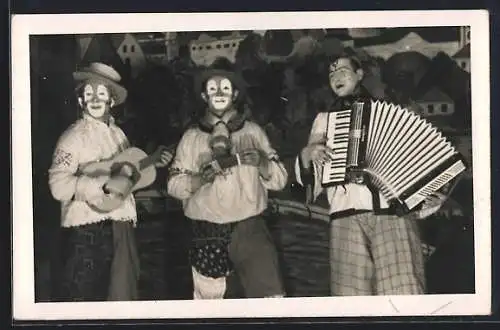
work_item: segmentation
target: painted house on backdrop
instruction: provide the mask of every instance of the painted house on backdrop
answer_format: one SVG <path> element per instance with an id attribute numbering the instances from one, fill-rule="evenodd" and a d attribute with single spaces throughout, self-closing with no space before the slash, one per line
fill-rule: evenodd
<path id="1" fill-rule="evenodd" d="M 431 87 L 430 89 L 415 98 L 415 101 L 422 109 L 421 115 L 425 117 L 431 117 L 447 119 L 445 118 L 451 116 L 455 113 L 454 105 L 454 101 L 446 94 L 437 87 Z M 432 121 L 432 118 L 429 119 Z"/>
<path id="2" fill-rule="evenodd" d="M 386 29 L 378 35 L 372 37 L 362 38 L 356 38 L 353 45 L 357 48 L 361 48 L 372 56 L 382 58 L 386 60 L 396 53 L 407 51 L 415 51 L 420 53 L 429 58 L 436 56 L 439 52 L 443 52 L 447 54 L 451 57 L 457 52 L 464 40 L 461 31 L 464 27 L 458 29 L 445 27 L 447 28 L 424 28 L 414 29 L 408 28 Z"/>
<path id="3" fill-rule="evenodd" d="M 220 56 L 228 58 L 231 62 L 235 63 L 235 56 L 240 43 L 246 37 L 237 31 L 235 31 L 229 35 L 218 37 L 213 37 L 205 33 L 201 33 L 198 38 L 189 43 L 191 58 L 197 65 L 204 66 L 210 65 L 215 59 L 215 58 Z"/>
<path id="4" fill-rule="evenodd" d="M 453 58 L 459 67 L 465 71 L 469 73 L 470 73 L 470 42 L 463 47 L 454 55 L 453 54 Z"/>
<path id="5" fill-rule="evenodd" d="M 383 33 L 384 29 L 382 28 L 350 28 L 348 29 L 347 29 L 350 36 L 354 39 L 358 39 L 371 37 L 375 37 L 379 36 Z"/>
<path id="6" fill-rule="evenodd" d="M 134 33 L 134 36 L 141 48 L 145 58 L 146 62 L 149 62 L 157 64 L 164 64 L 168 61 L 167 52 L 167 48 L 166 37 L 165 33 L 159 32 L 153 33 Z"/>
<path id="7" fill-rule="evenodd" d="M 113 42 L 116 48 L 118 54 L 127 67 L 130 67 L 131 73 L 131 77 L 136 77 L 141 70 L 145 67 L 146 63 L 146 58 L 141 46 L 133 34 L 128 33 L 121 35 L 117 35 L 113 37 Z"/>
<path id="8" fill-rule="evenodd" d="M 415 101 L 421 109 L 420 115 L 426 118 L 431 123 L 440 129 L 450 140 L 453 145 L 469 165 L 469 167 L 465 174 L 465 177 L 470 178 L 472 177 L 472 167 L 470 166 L 472 163 L 472 139 L 470 130 L 457 129 L 452 123 L 458 119 L 456 118 L 461 116 L 460 110 L 456 108 L 453 99 L 437 87 L 432 87 L 419 96 L 415 96 Z"/>

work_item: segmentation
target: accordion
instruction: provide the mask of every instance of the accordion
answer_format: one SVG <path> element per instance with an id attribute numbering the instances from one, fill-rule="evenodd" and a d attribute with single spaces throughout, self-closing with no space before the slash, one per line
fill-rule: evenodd
<path id="1" fill-rule="evenodd" d="M 322 186 L 328 186 L 347 183 L 349 172 L 360 172 L 368 174 L 370 183 L 378 189 L 391 206 L 396 208 L 399 213 L 406 213 L 418 206 L 429 196 L 441 188 L 466 169 L 466 165 L 462 157 L 436 127 L 418 115 L 403 107 L 390 103 L 378 101 L 353 103 L 352 109 L 330 112 L 328 118 L 326 136 L 327 140 L 326 145 L 334 151 L 331 162 L 324 164 L 322 171 Z"/>

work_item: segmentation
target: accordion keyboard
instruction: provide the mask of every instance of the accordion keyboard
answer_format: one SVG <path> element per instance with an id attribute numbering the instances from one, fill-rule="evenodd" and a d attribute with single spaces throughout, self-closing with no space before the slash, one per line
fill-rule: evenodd
<path id="1" fill-rule="evenodd" d="M 351 114 L 351 110 L 346 110 L 344 111 L 332 112 L 328 114 L 327 139 L 326 146 L 333 150 L 332 160 L 323 166 L 323 183 L 332 183 L 344 181 L 346 176 L 346 167 L 348 155 L 348 149 Z"/>

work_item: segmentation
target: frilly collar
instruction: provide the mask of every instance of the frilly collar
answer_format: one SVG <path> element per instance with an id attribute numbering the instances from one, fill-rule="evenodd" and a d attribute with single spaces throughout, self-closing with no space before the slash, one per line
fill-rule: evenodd
<path id="1" fill-rule="evenodd" d="M 87 121 L 91 122 L 91 123 L 99 125 L 110 126 L 115 124 L 115 119 L 111 114 L 109 118 L 108 124 L 105 123 L 93 117 L 86 113 L 83 113 L 83 114 L 82 118 Z"/>
<path id="2" fill-rule="evenodd" d="M 237 131 L 242 128 L 245 122 L 250 116 L 249 110 L 246 109 L 242 112 L 235 110 L 230 111 L 224 114 L 222 118 L 215 116 L 207 111 L 206 115 L 199 120 L 198 124 L 199 128 L 203 131 L 208 133 L 212 133 L 214 126 L 221 121 L 225 123 L 230 133 Z"/>

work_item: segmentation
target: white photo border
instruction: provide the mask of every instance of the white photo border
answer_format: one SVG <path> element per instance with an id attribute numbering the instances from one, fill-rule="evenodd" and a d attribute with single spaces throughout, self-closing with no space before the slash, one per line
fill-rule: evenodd
<path id="1" fill-rule="evenodd" d="M 487 10 L 430 10 L 426 11 L 389 11 L 221 13 L 86 14 L 15 15 L 12 19 L 12 147 L 13 263 L 13 318 L 18 321 L 39 320 L 177 319 L 220 318 L 328 317 L 391 316 L 418 316 L 489 315 L 491 308 L 491 254 L 490 169 L 490 132 L 489 19 Z M 46 303 L 35 303 L 34 269 L 31 137 L 30 88 L 30 58 L 29 35 L 62 34 L 77 34 L 173 31 L 257 30 L 286 29 L 406 27 L 404 26 L 471 26 L 471 71 L 474 215 L 475 267 L 475 294 L 359 297 L 335 297 L 198 301 L 191 300 L 177 301 Z"/>

